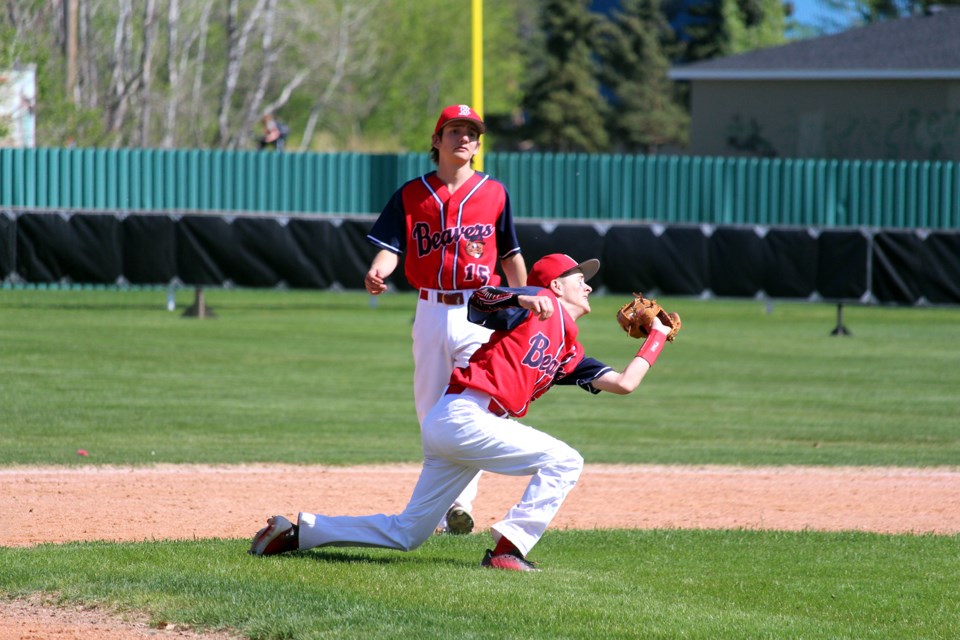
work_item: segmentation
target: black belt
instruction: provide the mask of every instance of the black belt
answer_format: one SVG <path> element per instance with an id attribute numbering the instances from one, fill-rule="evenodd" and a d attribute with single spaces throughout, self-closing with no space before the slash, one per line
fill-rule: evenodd
<path id="1" fill-rule="evenodd" d="M 490 412 L 499 417 L 503 417 L 508 415 L 508 413 L 496 400 L 491 398 L 491 400 L 487 408 Z M 468 389 L 462 385 L 456 384 L 450 384 L 447 388 L 445 395 L 459 395 Z"/>
<path id="2" fill-rule="evenodd" d="M 421 289 L 419 297 L 423 300 L 434 300 L 439 303 L 450 305 L 462 305 L 464 301 L 463 293 L 459 292 L 450 293 L 436 292 L 433 296 L 429 290 Z"/>

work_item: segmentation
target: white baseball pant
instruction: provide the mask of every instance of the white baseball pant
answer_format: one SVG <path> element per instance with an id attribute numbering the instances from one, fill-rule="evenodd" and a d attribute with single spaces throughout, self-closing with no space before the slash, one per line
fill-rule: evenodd
<path id="1" fill-rule="evenodd" d="M 506 536 L 525 556 L 539 540 L 580 476 L 584 460 L 577 451 L 556 438 L 510 419 L 497 417 L 488 410 L 490 395 L 468 389 L 459 395 L 444 395 L 425 418 L 421 428 L 423 441 L 424 465 L 409 502 L 399 515 L 329 516 L 301 512 L 298 517 L 300 550 L 321 546 L 373 546 L 407 551 L 417 548 L 433 534 L 436 523 L 444 514 L 453 500 L 481 470 L 515 476 L 528 475 L 532 476 L 519 502 L 510 509 L 504 518 L 491 527 L 494 541 Z"/>
<path id="2" fill-rule="evenodd" d="M 440 398 L 454 369 L 465 367 L 473 354 L 480 346 L 488 341 L 492 331 L 468 320 L 466 303 L 473 290 L 454 292 L 461 294 L 463 303 L 459 305 L 450 305 L 437 301 L 437 290 L 423 290 L 427 298 L 418 300 L 412 332 L 414 367 L 414 396 L 418 422 L 422 424 L 426 415 Z M 479 475 L 477 475 L 451 503 L 470 512 L 478 491 Z"/>

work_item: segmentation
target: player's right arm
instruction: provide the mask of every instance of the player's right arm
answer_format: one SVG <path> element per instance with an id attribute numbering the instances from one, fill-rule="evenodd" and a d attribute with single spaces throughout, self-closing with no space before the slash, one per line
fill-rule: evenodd
<path id="1" fill-rule="evenodd" d="M 370 268 L 364 278 L 364 285 L 368 292 L 377 296 L 388 289 L 385 281 L 398 267 L 401 256 L 405 250 L 406 216 L 403 203 L 403 191 L 411 183 L 408 182 L 393 194 L 376 221 L 366 239 L 380 251 L 373 258 Z"/>
<path id="2" fill-rule="evenodd" d="M 376 254 L 366 275 L 364 281 L 365 287 L 368 292 L 373 295 L 379 295 L 388 289 L 384 280 L 393 273 L 399 264 L 399 255 L 391 251 L 383 249 Z"/>
<path id="3" fill-rule="evenodd" d="M 539 295 L 542 290 L 536 287 L 525 287 L 511 288 L 486 286 L 475 290 L 468 301 L 468 320 L 491 329 L 510 329 L 521 323 L 532 312 L 542 320 L 549 318 L 555 310 L 555 299 L 548 295 Z"/>

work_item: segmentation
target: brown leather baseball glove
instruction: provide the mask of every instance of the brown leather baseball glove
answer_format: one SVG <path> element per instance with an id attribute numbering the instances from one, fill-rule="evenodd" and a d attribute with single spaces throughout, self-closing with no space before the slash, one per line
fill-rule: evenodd
<path id="1" fill-rule="evenodd" d="M 675 313 L 668 313 L 658 304 L 656 300 L 643 297 L 642 293 L 634 293 L 634 299 L 621 307 L 616 314 L 618 323 L 631 337 L 639 339 L 647 337 L 650 333 L 654 318 L 658 318 L 662 324 L 670 329 L 666 337 L 668 341 L 673 341 L 681 327 L 681 321 L 679 315 Z"/>

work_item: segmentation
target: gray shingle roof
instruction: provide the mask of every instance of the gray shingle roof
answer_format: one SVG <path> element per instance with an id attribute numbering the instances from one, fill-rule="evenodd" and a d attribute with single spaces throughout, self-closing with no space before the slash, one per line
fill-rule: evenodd
<path id="1" fill-rule="evenodd" d="M 945 8 L 927 15 L 912 16 L 869 25 L 836 34 L 721 58 L 674 67 L 668 76 L 675 80 L 797 79 L 960 79 L 960 8 Z"/>

